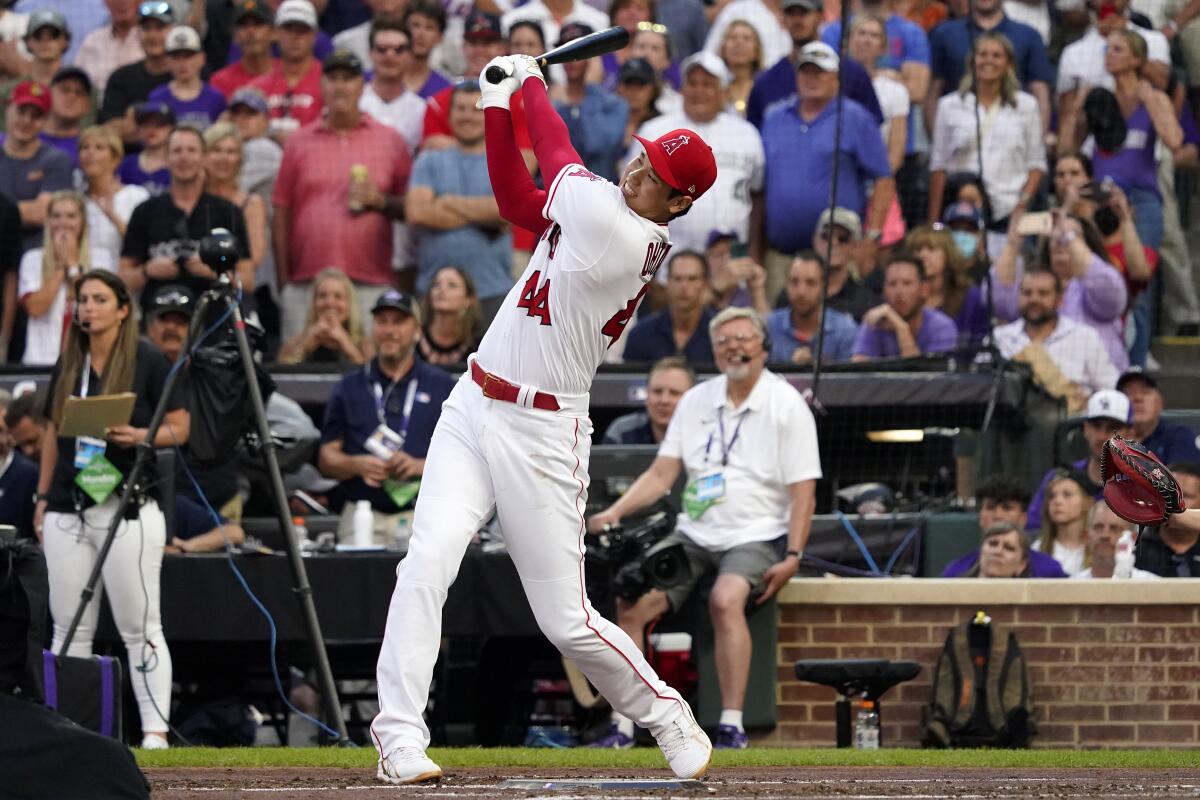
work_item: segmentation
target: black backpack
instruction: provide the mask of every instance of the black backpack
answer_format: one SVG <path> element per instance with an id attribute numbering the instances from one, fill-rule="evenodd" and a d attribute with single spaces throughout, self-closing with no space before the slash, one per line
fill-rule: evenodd
<path id="1" fill-rule="evenodd" d="M 932 701 L 927 710 L 925 745 L 933 747 L 970 748 L 974 747 L 1027 748 L 1036 729 L 1031 700 L 1026 662 L 1015 635 L 990 620 L 982 611 L 973 620 L 949 631 L 935 670 Z"/>

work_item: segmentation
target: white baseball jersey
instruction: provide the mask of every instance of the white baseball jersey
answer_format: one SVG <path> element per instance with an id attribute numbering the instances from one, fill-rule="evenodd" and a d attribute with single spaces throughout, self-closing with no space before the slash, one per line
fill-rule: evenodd
<path id="1" fill-rule="evenodd" d="M 549 186 L 543 217 L 553 223 L 545 230 L 524 273 L 510 291 L 482 341 L 477 354 L 479 366 L 504 379 L 553 393 L 568 395 L 586 395 L 608 348 L 624 334 L 641 298 L 671 248 L 667 227 L 643 218 L 627 208 L 621 189 L 575 163 L 564 168 Z"/>
<path id="2" fill-rule="evenodd" d="M 691 119 L 681 111 L 677 114 L 658 116 L 644 123 L 638 130 L 639 135 L 652 141 L 662 134 L 677 128 L 689 128 L 699 134 L 712 149 L 718 168 L 716 181 L 710 189 L 695 202 L 687 214 L 669 222 L 671 240 L 676 250 L 686 249 L 703 252 L 710 232 L 714 230 L 733 230 L 741 242 L 748 242 L 752 194 L 761 191 L 763 186 L 765 157 L 760 135 L 755 127 L 737 115 L 722 111 L 711 122 L 701 123 Z M 642 146 L 635 139 L 626 160 L 631 161 L 641 153 Z"/>

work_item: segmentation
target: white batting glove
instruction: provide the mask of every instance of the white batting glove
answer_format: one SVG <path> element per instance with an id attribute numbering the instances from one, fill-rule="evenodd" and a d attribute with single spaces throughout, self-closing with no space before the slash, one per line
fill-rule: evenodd
<path id="1" fill-rule="evenodd" d="M 527 77 L 532 77 L 538 79 L 546 87 L 546 79 L 541 68 L 534 57 L 526 55 L 513 55 L 508 57 L 513 61 L 515 69 L 515 78 L 523 85 Z"/>
<path id="2" fill-rule="evenodd" d="M 493 59 L 486 65 L 479 78 L 481 97 L 478 107 L 482 109 L 494 107 L 510 109 L 510 96 L 520 88 L 520 83 L 515 76 L 515 67 L 510 56 L 500 56 Z M 493 83 L 488 80 L 487 73 L 494 68 L 499 68 L 506 76 L 498 83 Z"/>

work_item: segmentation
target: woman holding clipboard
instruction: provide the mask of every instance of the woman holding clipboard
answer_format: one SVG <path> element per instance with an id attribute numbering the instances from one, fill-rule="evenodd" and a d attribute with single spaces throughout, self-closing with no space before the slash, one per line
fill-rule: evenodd
<path id="1" fill-rule="evenodd" d="M 166 357 L 140 338 L 128 291 L 119 277 L 101 269 L 83 274 L 75 288 L 75 314 L 66 334 L 63 350 L 53 369 L 45 414 L 48 421 L 43 446 L 34 525 L 45 552 L 49 576 L 51 610 L 54 620 L 54 652 L 58 652 L 107 532 L 136 456 L 135 447 L 146 439 L 148 424 L 162 396 L 170 365 Z M 128 651 L 132 687 L 138 704 L 144 737 L 142 747 L 167 748 L 172 666 L 160 623 L 160 573 L 166 534 L 164 517 L 157 504 L 157 477 L 150 468 L 144 474 L 145 493 L 132 499 L 103 567 L 103 583 L 117 627 Z M 91 436 L 61 436 L 68 397 L 90 397 L 133 393 L 135 397 L 129 423 L 108 427 L 103 438 Z M 189 424 L 188 412 L 172 401 L 154 443 L 159 448 L 187 441 Z M 101 597 L 97 592 L 83 617 L 68 655 L 90 656 Z"/>

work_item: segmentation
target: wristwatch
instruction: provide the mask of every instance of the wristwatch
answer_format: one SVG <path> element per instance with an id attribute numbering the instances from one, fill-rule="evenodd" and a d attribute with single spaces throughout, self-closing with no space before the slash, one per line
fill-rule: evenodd
<path id="1" fill-rule="evenodd" d="M 1178 33 L 1180 26 L 1174 19 L 1169 19 L 1164 23 L 1164 27 L 1170 30 L 1174 33 Z"/>
<path id="2" fill-rule="evenodd" d="M 882 231 L 878 229 L 867 229 L 864 234 L 865 238 L 873 242 L 878 243 L 881 239 Z"/>
<path id="3" fill-rule="evenodd" d="M 790 557 L 795 556 L 798 560 L 802 560 L 803 550 L 789 550 L 785 552 L 785 557 Z"/>

